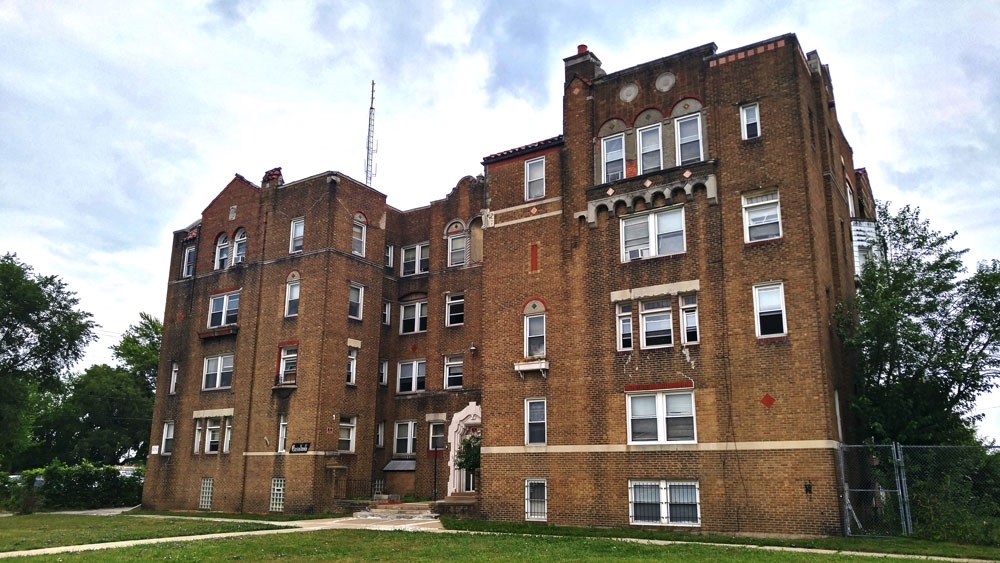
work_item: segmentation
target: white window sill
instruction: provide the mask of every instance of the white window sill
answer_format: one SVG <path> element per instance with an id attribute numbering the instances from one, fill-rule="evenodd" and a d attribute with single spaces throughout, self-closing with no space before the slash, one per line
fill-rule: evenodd
<path id="1" fill-rule="evenodd" d="M 546 359 L 536 359 L 519 362 L 514 362 L 514 370 L 520 372 L 533 371 L 547 371 L 549 368 L 549 361 Z"/>

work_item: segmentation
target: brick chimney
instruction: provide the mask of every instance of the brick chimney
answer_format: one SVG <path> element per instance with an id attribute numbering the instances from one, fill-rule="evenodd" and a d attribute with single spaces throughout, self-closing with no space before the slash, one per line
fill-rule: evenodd
<path id="1" fill-rule="evenodd" d="M 262 182 L 262 187 L 266 189 L 272 187 L 276 188 L 281 186 L 284 184 L 281 167 L 277 167 L 265 172 Z"/>
<path id="2" fill-rule="evenodd" d="M 601 68 L 601 62 L 596 55 L 589 51 L 586 44 L 579 45 L 577 54 L 564 59 L 565 67 L 565 82 L 567 86 L 577 73 L 585 79 L 590 80 L 604 76 L 606 74 Z"/>

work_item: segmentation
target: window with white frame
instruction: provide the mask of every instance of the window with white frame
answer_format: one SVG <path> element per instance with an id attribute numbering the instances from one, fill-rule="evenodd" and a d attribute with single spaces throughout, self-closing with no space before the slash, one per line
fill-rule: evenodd
<path id="1" fill-rule="evenodd" d="M 679 525 L 696 526 L 700 525 L 699 482 L 674 482 L 662 480 L 629 480 L 630 523 L 645 525 Z"/>
<path id="2" fill-rule="evenodd" d="M 291 281 L 286 284 L 285 317 L 297 316 L 299 308 L 300 285 L 300 281 Z"/>
<path id="3" fill-rule="evenodd" d="M 446 326 L 455 326 L 464 324 L 464 294 L 450 294 L 446 296 L 446 314 L 445 316 Z"/>
<path id="4" fill-rule="evenodd" d="M 215 270 L 225 269 L 228 265 L 229 251 L 229 240 L 226 234 L 222 234 L 217 238 L 215 250 Z"/>
<path id="5" fill-rule="evenodd" d="M 448 267 L 464 265 L 466 257 L 467 235 L 463 234 L 452 235 L 448 237 Z"/>
<path id="6" fill-rule="evenodd" d="M 352 226 L 352 254 L 360 256 L 365 256 L 366 236 L 366 226 L 363 222 L 355 221 Z"/>
<path id="7" fill-rule="evenodd" d="M 546 353 L 545 342 L 545 314 L 524 316 L 524 345 L 525 357 L 529 358 L 538 357 L 545 357 Z"/>
<path id="8" fill-rule="evenodd" d="M 756 327 L 757 337 L 779 336 L 786 334 L 785 312 L 782 283 L 755 285 L 753 289 Z"/>
<path id="9" fill-rule="evenodd" d="M 206 357 L 204 363 L 203 385 L 202 389 L 207 390 L 229 388 L 231 387 L 233 374 L 233 354 Z"/>
<path id="10" fill-rule="evenodd" d="M 628 217 L 621 219 L 621 241 L 622 261 L 626 262 L 652 256 L 661 256 L 678 254 L 686 251 L 685 220 L 683 207 L 678 207 L 667 210 Z"/>
<path id="11" fill-rule="evenodd" d="M 172 362 L 171 367 L 171 372 L 169 388 L 169 394 L 176 394 L 176 390 L 179 373 L 179 366 L 177 362 Z"/>
<path id="12" fill-rule="evenodd" d="M 346 383 L 352 385 L 356 384 L 357 363 L 358 348 L 348 347 L 348 358 L 346 378 Z"/>
<path id="13" fill-rule="evenodd" d="M 406 276 L 429 272 L 429 246 L 427 242 L 420 244 L 402 248 L 401 276 Z"/>
<path id="14" fill-rule="evenodd" d="M 203 477 L 201 481 L 201 486 L 199 494 L 199 510 L 210 510 L 212 501 L 214 484 L 214 478 L 210 477 Z"/>
<path id="15" fill-rule="evenodd" d="M 234 248 L 232 261 L 233 265 L 244 263 L 246 259 L 247 247 L 247 232 L 243 229 L 239 229 L 234 238 Z"/>
<path id="16" fill-rule="evenodd" d="M 675 119 L 675 135 L 677 142 L 677 165 L 680 165 L 697 162 L 703 160 L 703 155 L 701 139 L 701 135 L 700 114 Z"/>
<path id="17" fill-rule="evenodd" d="M 277 452 L 282 453 L 286 452 L 288 435 L 288 414 L 279 414 L 278 421 L 278 429 Z"/>
<path id="18" fill-rule="evenodd" d="M 385 244 L 385 261 L 384 263 L 386 267 L 393 267 L 394 259 L 394 246 L 390 244 Z"/>
<path id="19" fill-rule="evenodd" d="M 648 444 L 682 442 L 692 443 L 696 441 L 694 402 L 693 393 L 689 391 L 680 392 L 672 391 L 646 392 L 627 395 L 628 436 L 630 444 Z"/>
<path id="20" fill-rule="evenodd" d="M 547 516 L 547 483 L 545 479 L 527 479 L 525 482 L 525 520 L 546 520 Z"/>
<path id="21" fill-rule="evenodd" d="M 182 277 L 188 278 L 194 275 L 196 252 L 196 246 L 190 246 L 184 249 L 182 264 Z"/>
<path id="22" fill-rule="evenodd" d="M 397 393 L 406 393 L 419 392 L 425 389 L 426 364 L 424 360 L 411 360 L 413 361 L 399 362 L 398 368 Z"/>
<path id="23" fill-rule="evenodd" d="M 161 442 L 161 455 L 171 455 L 173 446 L 175 425 L 174 421 L 166 421 L 163 426 L 163 430 Z"/>
<path id="24" fill-rule="evenodd" d="M 202 419 L 195 419 L 195 430 L 193 446 L 193 454 L 199 454 L 201 450 L 202 430 Z"/>
<path id="25" fill-rule="evenodd" d="M 637 136 L 640 168 L 639 173 L 642 174 L 662 169 L 661 130 L 659 123 L 655 125 L 637 130 Z"/>
<path id="26" fill-rule="evenodd" d="M 232 433 L 232 417 L 215 417 L 195 419 L 195 438 L 194 453 L 216 454 L 220 453 L 229 453 Z"/>
<path id="27" fill-rule="evenodd" d="M 847 192 L 847 197 L 849 212 L 850 217 L 855 217 L 854 192 L 850 182 L 845 179 L 845 181 Z"/>
<path id="28" fill-rule="evenodd" d="M 388 370 L 389 364 L 388 360 L 382 359 L 379 364 L 378 379 L 378 383 L 381 385 L 387 385 Z"/>
<path id="29" fill-rule="evenodd" d="M 210 313 L 208 321 L 208 328 L 214 328 L 226 325 L 236 324 L 238 319 L 238 311 L 240 296 L 238 291 L 233 293 L 213 296 L 210 300 Z"/>
<path id="30" fill-rule="evenodd" d="M 380 421 L 376 424 L 375 441 L 375 447 L 384 447 L 385 421 Z"/>
<path id="31" fill-rule="evenodd" d="M 281 347 L 280 351 L 279 374 L 278 373 L 279 384 L 294 384 L 297 379 L 297 345 Z"/>
<path id="32" fill-rule="evenodd" d="M 416 421 L 404 421 L 402 422 L 397 422 L 395 426 L 395 442 L 394 453 L 403 455 L 414 454 L 416 449 L 416 437 L 415 435 Z"/>
<path id="33" fill-rule="evenodd" d="M 619 180 L 625 177 L 625 172 L 624 135 L 621 134 L 613 136 L 602 138 L 602 147 L 604 174 L 603 173 L 604 182 L 611 182 Z"/>
<path id="34" fill-rule="evenodd" d="M 525 399 L 525 443 L 528 445 L 544 445 L 547 439 L 546 432 L 546 400 L 543 398 Z"/>
<path id="35" fill-rule="evenodd" d="M 632 303 L 621 303 L 617 305 L 617 349 L 621 351 L 632 350 L 633 346 Z"/>
<path id="36" fill-rule="evenodd" d="M 232 417 L 224 417 L 224 434 L 222 450 L 223 453 L 230 453 L 230 448 L 232 432 Z"/>
<path id="37" fill-rule="evenodd" d="M 279 477 L 272 478 L 269 511 L 272 512 L 283 512 L 285 493 L 285 478 Z"/>
<path id="38" fill-rule="evenodd" d="M 427 331 L 427 301 L 420 301 L 419 302 L 407 303 L 401 305 L 401 313 L 400 334 L 407 334 Z"/>
<path id="39" fill-rule="evenodd" d="M 353 319 L 360 320 L 362 319 L 362 312 L 364 287 L 352 283 L 349 288 L 349 309 L 348 316 Z"/>
<path id="40" fill-rule="evenodd" d="M 221 431 L 222 427 L 219 418 L 207 418 L 205 424 L 205 446 L 204 450 L 205 454 L 218 453 L 221 446 Z"/>
<path id="41" fill-rule="evenodd" d="M 381 317 L 381 321 L 383 325 L 391 325 L 391 302 L 383 302 L 383 308 Z"/>
<path id="42" fill-rule="evenodd" d="M 339 429 L 338 451 L 343 452 L 354 452 L 355 448 L 355 440 L 357 421 L 357 416 L 345 416 L 341 415 Z"/>
<path id="43" fill-rule="evenodd" d="M 699 339 L 699 328 L 697 298 L 694 294 L 680 296 L 681 332 L 681 336 L 682 342 L 686 344 L 697 343 Z"/>
<path id="44" fill-rule="evenodd" d="M 643 348 L 655 348 L 672 346 L 672 314 L 670 297 L 649 301 L 640 302 L 640 314 L 641 344 Z"/>
<path id="45" fill-rule="evenodd" d="M 444 378 L 445 388 L 460 388 L 463 384 L 463 356 L 459 355 L 445 357 Z"/>
<path id="46" fill-rule="evenodd" d="M 525 161 L 525 200 L 539 199 L 545 196 L 545 157 Z"/>
<path id="47" fill-rule="evenodd" d="M 429 449 L 435 451 L 444 449 L 445 424 L 442 422 L 433 422 L 429 424 Z"/>
<path id="48" fill-rule="evenodd" d="M 741 106 L 741 121 L 742 139 L 747 140 L 759 137 L 761 133 L 759 118 L 759 105 L 756 103 Z"/>
<path id="49" fill-rule="evenodd" d="M 292 253 L 300 252 L 303 250 L 304 232 L 304 218 L 296 218 L 291 221 L 290 228 L 290 239 L 289 252 Z"/>
<path id="50" fill-rule="evenodd" d="M 775 189 L 764 193 L 759 192 L 743 196 L 744 228 L 745 242 L 752 242 L 780 238 L 782 234 L 780 218 L 779 194 Z"/>

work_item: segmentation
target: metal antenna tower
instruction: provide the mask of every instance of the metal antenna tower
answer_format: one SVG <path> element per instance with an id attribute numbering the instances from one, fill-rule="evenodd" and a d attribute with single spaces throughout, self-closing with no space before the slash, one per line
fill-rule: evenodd
<path id="1" fill-rule="evenodd" d="M 371 186 L 372 181 L 376 173 L 375 170 L 374 155 L 377 151 L 374 142 L 374 118 L 375 114 L 374 101 L 375 80 L 372 80 L 371 103 L 369 113 L 369 120 L 367 142 L 367 152 L 365 168 L 366 185 Z"/>

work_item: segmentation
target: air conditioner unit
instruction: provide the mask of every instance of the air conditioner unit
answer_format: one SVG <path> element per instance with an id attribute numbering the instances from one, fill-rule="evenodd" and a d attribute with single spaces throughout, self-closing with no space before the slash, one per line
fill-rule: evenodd
<path id="1" fill-rule="evenodd" d="M 241 264 L 245 262 L 247 257 L 243 256 L 236 256 L 234 260 L 234 264 Z"/>
<path id="2" fill-rule="evenodd" d="M 647 249 L 632 249 L 628 251 L 627 255 L 629 261 L 638 260 L 646 256 L 647 254 Z"/>

